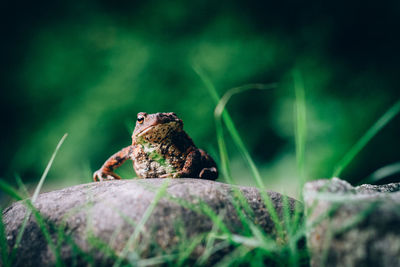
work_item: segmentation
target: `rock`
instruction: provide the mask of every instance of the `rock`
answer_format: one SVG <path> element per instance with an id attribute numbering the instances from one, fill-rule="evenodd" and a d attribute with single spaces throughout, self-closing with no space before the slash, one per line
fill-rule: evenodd
<path id="1" fill-rule="evenodd" d="M 148 258 L 168 254 L 173 255 L 179 247 L 188 248 L 196 238 L 213 230 L 213 221 L 206 214 L 212 212 L 220 217 L 230 231 L 237 233 L 243 229 L 232 202 L 233 186 L 213 181 L 186 178 L 184 179 L 150 179 L 107 181 L 80 185 L 39 195 L 35 205 L 46 220 L 51 237 L 55 244 L 60 243 L 58 252 L 62 261 L 68 265 L 106 264 L 114 261 L 118 255 L 123 255 L 123 251 L 129 239 L 151 204 L 164 182 L 168 182 L 167 192 L 155 206 L 135 241 L 131 243 L 134 253 L 129 253 L 126 261 L 135 265 L 138 259 Z M 32 215 L 31 215 L 18 252 L 13 264 L 17 266 L 47 266 L 55 264 L 55 256 Z M 243 193 L 254 213 L 254 222 L 267 232 L 275 235 L 274 225 L 261 199 L 259 191 L 252 187 L 237 187 Z M 26 212 L 26 206 L 18 201 L 5 210 L 3 215 L 9 247 L 13 246 Z M 275 192 L 267 192 L 279 215 L 282 211 L 282 195 Z M 197 260 L 205 250 L 206 242 L 199 242 L 191 254 L 191 258 Z M 209 261 L 216 261 L 233 248 L 227 247 L 212 255 Z M 289 198 L 289 205 L 292 212 L 299 202 Z"/>
<path id="2" fill-rule="evenodd" d="M 355 187 L 344 181 L 337 178 L 329 180 L 318 180 L 305 184 L 303 193 L 306 211 L 307 237 L 307 243 L 311 253 L 311 266 L 400 266 L 400 183 L 394 183 L 380 186 L 370 185 L 363 185 Z"/>

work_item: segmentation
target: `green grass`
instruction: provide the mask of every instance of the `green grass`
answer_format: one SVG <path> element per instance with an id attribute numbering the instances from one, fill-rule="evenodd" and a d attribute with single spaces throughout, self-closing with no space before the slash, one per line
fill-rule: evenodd
<path id="1" fill-rule="evenodd" d="M 8 252 L 7 254 L 8 249 L 7 240 L 5 234 L 5 229 L 3 221 L 3 211 L 4 210 L 0 209 L 0 241 L 1 257 L 1 261 L 3 264 L 3 266 L 10 266 L 10 263 L 8 257 Z"/>
<path id="2" fill-rule="evenodd" d="M 394 105 L 387 110 L 357 142 L 350 149 L 338 163 L 333 172 L 332 177 L 339 177 L 342 172 L 355 157 L 367 144 L 373 137 L 377 135 L 378 132 L 384 128 L 393 118 L 399 114 L 400 110 L 400 99 Z"/>
<path id="3" fill-rule="evenodd" d="M 359 182 L 358 184 L 372 183 L 376 183 L 384 179 L 393 175 L 398 174 L 400 173 L 400 161 L 382 167 L 375 171 L 367 177 Z"/>
<path id="4" fill-rule="evenodd" d="M 228 159 L 227 150 L 223 141 L 223 132 L 221 120 L 221 116 L 224 122 L 226 127 L 234 142 L 243 156 L 245 161 L 251 170 L 252 176 L 256 182 L 257 186 L 260 188 L 260 192 L 265 204 L 279 234 L 283 238 L 284 233 L 277 214 L 269 197 L 265 192 L 265 185 L 257 168 L 238 132 L 231 117 L 225 108 L 225 106 L 229 99 L 235 94 L 252 89 L 268 89 L 275 88 L 277 85 L 270 85 L 254 84 L 246 85 L 229 90 L 220 100 L 216 89 L 208 77 L 200 67 L 194 66 L 195 70 L 202 80 L 216 104 L 215 112 L 214 113 L 216 122 L 217 134 L 217 138 L 219 142 L 220 154 L 223 170 L 227 176 L 228 182 L 232 183 L 232 179 L 230 177 L 227 160 Z"/>
<path id="5" fill-rule="evenodd" d="M 35 202 L 38 196 L 52 164 L 59 149 L 67 136 L 66 133 L 60 140 L 47 165 L 42 175 L 31 199 L 24 200 L 25 205 L 28 207 L 28 211 L 25 217 L 21 227 L 17 235 L 15 244 L 12 249 L 9 257 L 6 261 L 2 261 L 7 265 L 11 265 L 14 259 L 16 253 L 21 241 L 29 218 L 32 212 L 33 212 L 44 235 L 49 242 L 49 245 L 56 258 L 57 265 L 60 265 L 60 262 L 57 251 L 55 250 L 55 246 L 52 241 L 49 234 L 43 219 L 40 214 L 33 205 Z M 17 182 L 22 189 L 25 195 L 22 196 L 15 190 L 10 186 L 4 182 L 0 180 L 0 189 L 7 193 L 14 198 L 18 200 L 22 200 L 28 197 L 28 193 L 21 180 L 19 176 L 16 177 Z"/>
<path id="6" fill-rule="evenodd" d="M 33 202 L 34 204 L 39 194 L 45 180 L 56 155 L 68 134 L 64 134 L 64 135 L 60 140 L 55 149 L 40 179 L 38 184 L 35 189 L 34 193 L 31 199 L 32 204 Z M 18 233 L 15 244 L 12 250 L 10 257 L 10 263 L 12 263 L 22 238 L 29 218 L 31 214 L 31 210 L 28 210 L 21 227 Z M 17 175 L 16 180 L 17 182 L 24 193 L 24 198 L 28 198 L 29 194 L 20 177 L 18 176 Z"/>
<path id="7" fill-rule="evenodd" d="M 306 109 L 305 92 L 303 80 L 301 74 L 299 70 L 294 70 L 293 73 L 294 84 L 295 94 L 295 115 L 294 113 L 295 121 L 295 136 L 296 152 L 297 168 L 298 174 L 300 181 L 300 187 L 302 187 L 306 181 L 305 166 L 305 156 L 306 132 L 307 127 L 306 122 Z"/>
<path id="8" fill-rule="evenodd" d="M 223 125 L 222 121 L 224 122 L 227 130 L 251 171 L 252 176 L 260 190 L 261 195 L 269 213 L 274 223 L 279 238 L 283 240 L 287 238 L 290 240 L 292 235 L 297 234 L 292 229 L 300 229 L 297 226 L 292 228 L 289 222 L 288 205 L 284 205 L 284 217 L 287 222 L 283 226 L 270 198 L 265 192 L 266 187 L 256 166 L 238 132 L 231 117 L 225 107 L 231 97 L 242 92 L 253 89 L 264 90 L 277 88 L 278 84 L 251 84 L 229 89 L 220 99 L 214 85 L 202 69 L 198 66 L 193 66 L 196 72 L 204 83 L 209 92 L 216 104 L 214 114 L 216 123 L 217 137 L 223 174 L 227 181 L 232 184 L 233 180 L 230 172 L 228 156 L 224 138 Z M 304 88 L 300 80 L 298 72 L 295 76 L 296 108 L 297 106 L 296 115 L 297 113 L 296 127 L 296 152 L 299 171 L 299 176 L 304 179 L 304 161 L 305 131 L 306 125 Z M 293 266 L 298 266 L 298 259 L 296 242 L 288 242 L 290 247 L 289 263 Z M 296 208 L 294 217 L 299 219 L 301 211 Z M 254 236 L 259 236 L 263 232 L 258 230 L 253 232 Z M 298 219 L 293 222 L 300 223 Z M 279 247 L 279 243 L 274 245 Z M 265 234 L 260 236 L 265 237 Z"/>
<path id="9" fill-rule="evenodd" d="M 276 211 L 272 201 L 266 192 L 265 184 L 226 107 L 230 99 L 236 95 L 249 90 L 270 90 L 279 86 L 275 84 L 250 84 L 230 89 L 220 98 L 215 87 L 209 78 L 200 67 L 194 66 L 195 70 L 204 83 L 216 106 L 214 113 L 220 161 L 220 169 L 227 182 L 233 185 L 233 177 L 224 133 L 227 132 L 242 155 L 259 190 L 263 201 L 275 227 L 275 232 L 271 234 L 266 232 L 254 222 L 255 214 L 240 189 L 232 185 L 232 204 L 242 224 L 242 228 L 231 231 L 224 221 L 224 214 L 218 214 L 201 199 L 196 199 L 195 203 L 169 195 L 167 191 L 169 179 L 166 179 L 162 186 L 154 190 L 155 197 L 138 222 L 133 222 L 129 217 L 116 210 L 134 229 L 121 252 L 117 252 L 112 249 L 112 244 L 121 229 L 115 229 L 110 242 L 105 242 L 94 235 L 90 221 L 90 204 L 74 209 L 65 215 L 60 225 L 53 225 L 46 220 L 34 205 L 57 153 L 65 139 L 66 135 L 61 138 L 47 165 L 31 198 L 20 178 L 16 177 L 19 191 L 0 179 L 0 189 L 26 206 L 28 211 L 17 235 L 15 244 L 12 248 L 8 248 L 2 214 L 0 216 L 0 243 L 2 266 L 11 266 L 18 255 L 18 250 L 31 213 L 33 215 L 55 259 L 57 267 L 65 265 L 60 256 L 61 248 L 67 244 L 73 251 L 73 265 L 78 264 L 78 260 L 83 260 L 90 265 L 95 265 L 96 261 L 92 254 L 95 250 L 103 252 L 105 265 L 110 260 L 116 266 L 126 265 L 139 266 L 150 266 L 156 264 L 183 266 L 195 264 L 199 266 L 207 264 L 214 254 L 229 247 L 233 249 L 219 261 L 216 266 L 248 265 L 253 266 L 260 266 L 266 261 L 279 266 L 307 266 L 309 257 L 307 250 L 298 246 L 308 229 L 316 225 L 305 226 L 301 208 L 297 205 L 294 212 L 290 211 L 288 197 L 283 197 L 283 209 L 281 215 Z M 182 240 L 170 253 L 148 258 L 141 258 L 139 241 L 145 225 L 159 202 L 163 198 L 176 203 L 185 208 L 204 215 L 213 222 L 212 231 L 188 239 L 186 230 L 179 228 L 177 223 L 176 235 Z M 307 119 L 306 114 L 306 95 L 302 75 L 296 69 L 293 73 L 294 95 L 294 119 L 296 162 L 298 178 L 301 186 L 307 181 L 306 160 Z M 335 167 L 333 176 L 338 176 L 371 139 L 400 112 L 400 101 L 398 101 L 368 130 Z M 84 251 L 76 244 L 72 235 L 66 231 L 66 222 L 69 216 L 82 210 L 88 213 L 88 242 L 94 251 Z M 201 256 L 193 262 L 190 256 L 199 244 L 205 244 L 205 249 Z M 368 214 L 369 210 L 350 220 L 342 231 L 358 223 Z M 329 217 L 335 209 L 325 213 L 317 223 Z M 329 238 L 326 244 L 329 248 Z"/>
<path id="10" fill-rule="evenodd" d="M 53 241 L 46 222 L 44 218 L 33 204 L 30 199 L 26 199 L 22 196 L 12 187 L 3 181 L 0 180 L 0 189 L 8 194 L 17 200 L 20 200 L 34 216 L 39 227 L 52 253 L 56 260 L 56 266 L 61 266 L 62 264 L 59 254 Z M 6 264 L 12 265 L 12 262 L 7 261 Z M 14 259 L 11 257 L 10 261 Z M 19 246 L 15 247 L 16 248 Z"/>

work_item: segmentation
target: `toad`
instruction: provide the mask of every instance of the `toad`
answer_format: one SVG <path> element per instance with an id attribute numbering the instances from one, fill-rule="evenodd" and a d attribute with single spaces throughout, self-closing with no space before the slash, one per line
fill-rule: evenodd
<path id="1" fill-rule="evenodd" d="M 187 177 L 214 180 L 218 178 L 218 171 L 215 161 L 203 150 L 197 148 L 192 140 L 189 136 L 183 129 L 183 121 L 179 119 L 175 113 L 162 113 L 148 114 L 144 112 L 140 112 L 137 116 L 136 125 L 132 135 L 132 144 L 124 148 L 110 157 L 99 170 L 94 173 L 93 178 L 94 181 L 121 179 L 114 171 L 128 159 L 132 160 L 134 169 L 139 178 L 180 178 Z"/>

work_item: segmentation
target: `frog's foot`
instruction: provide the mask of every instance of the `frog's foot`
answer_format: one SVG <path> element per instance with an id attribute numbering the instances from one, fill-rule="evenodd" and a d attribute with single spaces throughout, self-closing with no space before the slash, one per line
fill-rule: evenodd
<path id="1" fill-rule="evenodd" d="M 101 169 L 97 171 L 93 174 L 93 179 L 95 182 L 98 181 L 113 180 L 120 179 L 122 178 L 113 172 L 105 172 Z"/>
<path id="2" fill-rule="evenodd" d="M 218 171 L 217 171 L 216 167 L 213 167 L 209 168 L 203 168 L 200 173 L 199 176 L 199 178 L 211 180 L 213 180 L 217 179 L 218 175 Z"/>
<path id="3" fill-rule="evenodd" d="M 181 177 L 180 174 L 180 172 L 177 172 L 173 173 L 167 173 L 159 176 L 159 178 L 177 178 Z"/>

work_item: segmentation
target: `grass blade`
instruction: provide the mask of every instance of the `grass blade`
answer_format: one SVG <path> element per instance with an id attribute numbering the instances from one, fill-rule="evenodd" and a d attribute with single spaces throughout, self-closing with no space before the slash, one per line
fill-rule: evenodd
<path id="1" fill-rule="evenodd" d="M 254 217 L 253 211 L 248 204 L 246 198 L 242 193 L 237 187 L 233 186 L 232 188 L 233 192 L 232 204 L 233 204 L 238 215 L 246 231 L 250 230 L 248 223 L 248 216 L 253 217 Z M 221 120 L 215 120 L 217 133 L 217 138 L 220 154 L 222 169 L 224 176 L 229 184 L 233 184 L 232 176 L 230 170 L 228 155 L 226 146 L 225 141 L 223 135 L 223 130 Z M 246 217 L 246 212 L 248 215 Z"/>
<path id="2" fill-rule="evenodd" d="M 193 252 L 200 243 L 204 241 L 204 237 L 203 235 L 199 235 L 192 238 L 188 244 L 184 244 L 186 245 L 184 249 L 182 249 L 178 255 L 178 260 L 177 258 L 176 266 L 185 266 L 185 264 L 187 265 L 186 261 L 188 260 Z"/>
<path id="3" fill-rule="evenodd" d="M 245 255 L 251 251 L 252 250 L 245 246 L 238 246 L 238 247 L 229 254 L 228 254 L 219 262 L 214 266 L 219 267 L 238 266 L 242 266 L 239 264 L 237 264 L 237 261 L 245 257 Z"/>
<path id="4" fill-rule="evenodd" d="M 193 68 L 202 80 L 206 86 L 215 103 L 221 112 L 217 112 L 217 107 L 214 113 L 216 120 L 220 120 L 221 115 L 225 123 L 229 133 L 239 148 L 240 151 L 243 155 L 246 162 L 249 166 L 256 181 L 262 188 L 265 188 L 258 170 L 255 165 L 252 159 L 236 129 L 234 125 L 233 121 L 227 111 L 224 109 L 225 105 L 229 99 L 229 95 L 234 95 L 228 92 L 226 94 L 227 96 L 222 98 L 227 99 L 223 102 L 221 102 L 215 87 L 211 81 L 208 77 L 199 66 L 195 65 Z M 231 90 L 240 91 L 234 88 Z"/>
<path id="5" fill-rule="evenodd" d="M 265 84 L 256 83 L 252 84 L 248 84 L 241 86 L 233 88 L 227 91 L 220 100 L 219 100 L 214 113 L 215 117 L 221 117 L 222 112 L 225 110 L 225 107 L 231 97 L 242 92 L 244 92 L 250 90 L 258 89 L 259 90 L 274 89 L 276 88 L 278 84 L 277 83 Z"/>
<path id="6" fill-rule="evenodd" d="M 3 211 L 4 210 L 0 209 L 0 242 L 1 258 L 1 262 L 3 266 L 10 266 L 7 255 L 8 249 L 7 241 L 6 237 L 4 224 L 3 221 Z"/>
<path id="7" fill-rule="evenodd" d="M 229 159 L 225 142 L 224 137 L 222 124 L 220 115 L 215 120 L 216 125 L 217 137 L 218 144 L 220 155 L 222 170 L 224 176 L 229 184 L 233 184 L 232 176 L 230 170 Z M 249 216 L 253 217 L 253 211 L 249 206 L 246 199 L 242 193 L 238 188 L 234 187 L 232 188 L 234 196 L 232 202 L 239 217 L 246 231 L 249 231 L 249 226 L 247 221 L 247 217 L 245 213 L 246 211 Z M 197 73 L 202 79 L 206 86 L 209 90 L 209 92 L 218 106 L 219 101 L 219 97 L 213 84 L 198 66 L 194 66 L 194 68 Z M 225 97 L 223 103 L 222 101 L 220 107 L 221 113 L 224 109 L 224 107 L 229 99 L 228 97 Z M 235 89 L 240 91 L 242 89 Z M 240 202 L 238 204 L 237 198 Z"/>
<path id="8" fill-rule="evenodd" d="M 400 173 L 400 162 L 396 162 L 391 164 L 390 164 L 380 168 L 364 179 L 361 181 L 357 183 L 359 184 L 372 183 L 375 183 L 381 180 L 396 174 Z"/>
<path id="9" fill-rule="evenodd" d="M 22 225 L 17 235 L 16 241 L 13 248 L 12 249 L 9 262 L 12 263 L 13 260 L 15 256 L 16 250 L 17 250 L 22 239 L 23 235 L 25 229 L 31 213 L 29 210 L 25 215 Z M 20 177 L 17 174 L 16 179 L 17 183 L 20 189 L 21 190 L 22 190 L 26 198 L 27 197 L 28 198 L 29 197 L 29 193 L 27 190 Z"/>
<path id="10" fill-rule="evenodd" d="M 225 109 L 225 106 L 229 99 L 235 94 L 252 89 L 256 85 L 257 89 L 268 89 L 275 88 L 276 84 L 263 85 L 257 84 L 246 85 L 234 88 L 230 90 L 222 97 L 221 102 L 215 87 L 212 82 L 199 66 L 195 65 L 193 68 L 205 84 L 210 94 L 216 103 L 217 106 L 214 113 L 216 121 L 223 119 L 228 131 L 249 167 L 258 187 L 261 189 L 260 194 L 273 221 L 277 230 L 279 236 L 283 238 L 284 233 L 277 213 L 270 198 L 264 190 L 265 186 L 261 178 L 261 176 L 258 170 L 238 132 L 229 114 Z"/>
<path id="11" fill-rule="evenodd" d="M 44 237 L 48 244 L 50 249 L 53 253 L 55 257 L 56 261 L 56 266 L 60 266 L 62 265 L 60 257 L 56 249 L 56 247 L 51 237 L 51 235 L 47 227 L 45 220 L 41 215 L 40 213 L 34 206 L 30 199 L 26 199 L 21 203 L 26 206 L 30 213 L 33 213 L 34 216 L 38 225 L 42 232 Z M 16 189 L 15 190 L 12 186 L 1 180 L 0 181 L 0 189 L 8 194 L 17 200 L 23 200 L 23 198 Z"/>
<path id="12" fill-rule="evenodd" d="M 217 233 L 217 229 L 215 224 L 213 224 L 211 231 L 208 233 L 205 239 L 205 248 L 203 253 L 198 259 L 196 263 L 196 265 L 204 265 L 211 255 L 214 247 L 215 247 L 215 237 Z"/>
<path id="13" fill-rule="evenodd" d="M 347 166 L 354 158 L 366 145 L 372 138 L 400 112 L 400 100 L 399 100 L 380 117 L 372 126 L 345 155 L 339 162 L 335 168 L 332 177 L 338 177 Z"/>
<path id="14" fill-rule="evenodd" d="M 232 120 L 229 115 L 225 109 L 226 105 L 232 96 L 239 93 L 250 90 L 255 89 L 261 90 L 277 88 L 277 84 L 249 84 L 233 88 L 227 91 L 223 96 L 218 102 L 214 112 L 215 121 L 220 122 L 221 120 L 221 116 L 223 117 L 224 121 L 227 126 L 228 130 L 235 142 L 239 147 L 240 150 L 251 170 L 254 178 L 256 179 L 258 185 L 265 188 L 258 170 L 255 165 L 255 164 L 250 155 L 235 127 Z M 222 131 L 222 123 L 217 123 L 219 127 Z M 217 94 L 216 90 L 215 92 L 216 96 Z M 222 136 L 219 133 L 218 136 Z M 222 156 L 221 159 L 222 162 Z"/>
<path id="15" fill-rule="evenodd" d="M 29 194 L 28 190 L 22 180 L 20 176 L 16 174 L 15 177 L 16 183 L 17 181 L 18 188 L 21 193 L 22 190 L 23 196 L 23 197 L 28 198 L 29 198 Z"/>
<path id="16" fill-rule="evenodd" d="M 66 133 L 60 140 L 57 145 L 44 171 L 40 179 L 38 184 L 35 189 L 34 193 L 31 200 L 33 204 L 35 202 L 39 194 L 43 184 L 52 165 L 56 155 L 68 134 Z M 17 235 L 17 238 L 11 253 L 10 260 L 12 262 L 15 256 L 16 251 L 19 246 L 26 228 L 28 220 L 31 214 L 31 213 L 30 209 L 25 216 L 22 226 L 19 231 Z M 19 176 L 16 177 L 17 182 L 23 190 L 27 193 L 27 191 L 22 182 Z"/>
<path id="17" fill-rule="evenodd" d="M 221 163 L 222 173 L 227 181 L 232 184 L 233 182 L 232 176 L 230 170 L 230 168 L 229 159 L 225 142 L 222 124 L 220 120 L 216 120 L 215 123 L 216 123 L 216 127 L 217 139 L 220 157 Z"/>
<path id="18" fill-rule="evenodd" d="M 291 252 L 289 256 L 289 261 L 291 266 L 298 266 L 298 253 L 297 249 L 296 242 L 292 242 L 294 241 L 293 235 L 295 229 L 292 229 L 298 225 L 292 224 L 291 223 L 291 218 L 288 195 L 287 197 L 285 194 L 282 198 L 283 216 L 285 228 L 289 245 L 290 252 Z"/>
<path id="19" fill-rule="evenodd" d="M 42 186 L 52 165 L 55 157 L 57 153 L 68 134 L 66 132 L 62 138 L 61 138 L 56 147 L 55 150 L 52 155 L 40 179 L 38 184 L 35 189 L 34 193 L 32 197 L 32 202 L 34 203 L 36 200 L 40 192 Z"/>
<path id="20" fill-rule="evenodd" d="M 261 188 L 265 188 L 258 170 L 255 165 L 240 136 L 235 126 L 234 125 L 233 121 L 227 111 L 223 108 L 221 110 L 221 107 L 224 107 L 227 101 L 230 98 L 228 94 L 225 98 L 225 101 L 220 103 L 220 98 L 215 87 L 211 81 L 208 77 L 200 67 L 195 64 L 193 67 L 195 71 L 199 76 L 205 85 L 214 101 L 218 108 L 219 104 L 222 114 L 216 117 L 222 117 L 227 128 L 229 133 L 239 148 L 240 152 L 242 153 L 244 158 L 246 162 L 249 166 L 252 173 L 257 183 Z M 234 88 L 236 91 L 238 90 Z"/>
<path id="21" fill-rule="evenodd" d="M 215 118 L 220 120 L 221 116 L 227 128 L 229 133 L 242 154 L 252 173 L 257 183 L 260 188 L 265 188 L 258 170 L 248 151 L 235 126 L 232 119 L 229 114 L 225 109 L 225 106 L 229 100 L 232 96 L 241 92 L 252 89 L 271 89 L 276 87 L 276 84 L 250 84 L 230 89 L 225 94 L 221 99 L 219 97 L 215 87 L 208 77 L 204 72 L 199 66 L 195 65 L 193 68 L 202 80 L 206 86 L 215 103 L 217 106 L 214 113 Z"/>
<path id="22" fill-rule="evenodd" d="M 23 200 L 23 198 L 19 193 L 18 191 L 13 188 L 13 187 L 3 180 L 0 179 L 0 190 L 1 190 L 7 194 L 11 197 L 17 200 Z"/>
<path id="23" fill-rule="evenodd" d="M 300 187 L 301 189 L 305 182 L 305 154 L 306 132 L 306 113 L 305 92 L 304 85 L 300 71 L 294 69 L 293 73 L 295 94 L 296 99 L 295 104 L 295 134 L 296 152 L 297 168 L 300 180 Z"/>

